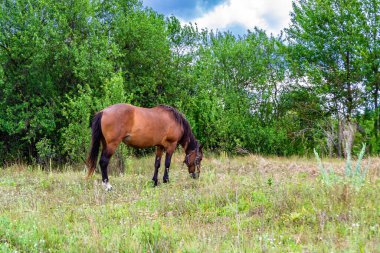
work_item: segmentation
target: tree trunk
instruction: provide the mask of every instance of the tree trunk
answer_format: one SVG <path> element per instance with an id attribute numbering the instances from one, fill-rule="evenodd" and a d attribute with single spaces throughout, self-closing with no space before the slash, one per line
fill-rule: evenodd
<path id="1" fill-rule="evenodd" d="M 380 119 L 380 115 L 378 111 L 378 101 L 379 85 L 377 81 L 375 84 L 375 91 L 373 95 L 374 95 L 375 116 L 374 125 L 374 132 L 376 140 L 376 144 L 378 139 L 379 123 Z"/>
<path id="2" fill-rule="evenodd" d="M 347 86 L 347 112 L 346 119 L 348 122 L 349 124 L 352 115 L 353 105 L 353 100 L 351 83 L 350 76 L 350 53 L 348 50 L 346 53 L 346 70 L 347 74 L 346 78 Z"/>
<path id="3" fill-rule="evenodd" d="M 342 156 L 342 146 L 341 148 L 342 140 L 342 136 L 341 121 L 339 117 L 339 114 L 338 116 L 338 125 L 337 134 L 338 138 L 337 143 L 337 152 L 338 158 L 341 158 Z"/>
<path id="4" fill-rule="evenodd" d="M 357 129 L 355 124 L 349 121 L 346 121 L 343 127 L 343 141 L 345 158 L 350 157 L 352 153 L 352 149 L 353 143 L 355 137 L 356 129 Z"/>

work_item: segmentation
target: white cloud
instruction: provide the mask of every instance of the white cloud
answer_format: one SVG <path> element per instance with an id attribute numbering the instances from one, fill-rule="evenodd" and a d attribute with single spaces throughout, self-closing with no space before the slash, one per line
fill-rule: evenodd
<path id="1" fill-rule="evenodd" d="M 189 22 L 196 23 L 201 28 L 207 27 L 207 28 L 215 30 L 223 30 L 233 26 L 240 26 L 246 29 L 252 30 L 256 26 L 267 31 L 268 33 L 279 34 L 282 29 L 288 26 L 290 19 L 290 13 L 292 5 L 292 0 L 230 0 L 222 4 L 215 6 L 212 10 L 193 20 L 186 20 Z"/>

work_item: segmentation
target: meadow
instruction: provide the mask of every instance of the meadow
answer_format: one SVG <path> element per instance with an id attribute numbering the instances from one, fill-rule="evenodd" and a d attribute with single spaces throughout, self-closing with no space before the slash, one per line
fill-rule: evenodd
<path id="1" fill-rule="evenodd" d="M 234 157 L 209 155 L 204 158 L 200 180 L 194 180 L 190 178 L 186 168 L 182 167 L 183 155 L 175 152 L 170 173 L 170 183 L 152 187 L 153 156 L 128 159 L 125 174 L 113 172 L 109 180 L 114 188 L 112 192 L 105 192 L 101 184 L 101 177 L 98 172 L 90 180 L 85 180 L 85 166 L 69 166 L 43 169 L 37 166 L 15 165 L 0 169 L 0 252 L 288 252 L 380 252 L 380 158 L 365 159 L 361 165 L 369 167 L 365 182 L 359 186 L 345 182 L 326 184 L 321 175 L 315 158 L 284 158 L 254 156 Z M 338 176 L 344 172 L 344 161 L 336 159 L 323 159 L 324 164 L 333 167 Z M 162 183 L 162 166 L 159 177 Z"/>

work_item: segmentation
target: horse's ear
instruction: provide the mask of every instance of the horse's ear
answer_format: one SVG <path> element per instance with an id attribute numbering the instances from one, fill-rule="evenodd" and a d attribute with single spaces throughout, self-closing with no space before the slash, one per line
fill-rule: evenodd
<path id="1" fill-rule="evenodd" d="M 203 148 L 203 144 L 200 144 L 199 149 L 202 150 Z"/>

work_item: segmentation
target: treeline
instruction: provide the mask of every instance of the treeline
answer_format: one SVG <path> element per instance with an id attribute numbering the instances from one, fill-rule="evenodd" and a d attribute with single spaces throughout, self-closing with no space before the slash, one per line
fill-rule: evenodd
<path id="1" fill-rule="evenodd" d="M 142 3 L 136 0 L 71 0 L 65 1 L 43 0 L 3 0 L 0 4 L 0 160 L 5 163 L 17 160 L 41 162 L 51 159 L 61 162 L 80 162 L 87 154 L 90 138 L 90 119 L 95 112 L 113 103 L 125 102 L 147 107 L 163 104 L 172 105 L 185 114 L 196 136 L 210 150 L 242 153 L 249 152 L 278 155 L 308 155 L 315 148 L 326 155 L 343 156 L 345 148 L 359 148 L 364 141 L 373 155 L 380 152 L 379 134 L 380 128 L 379 99 L 380 79 L 379 0 L 324 0 L 299 0 L 294 3 L 290 25 L 281 36 L 273 36 L 256 27 L 242 36 L 199 29 L 194 24 L 182 25 L 176 17 L 165 17 L 150 9 L 143 8 Z"/>

